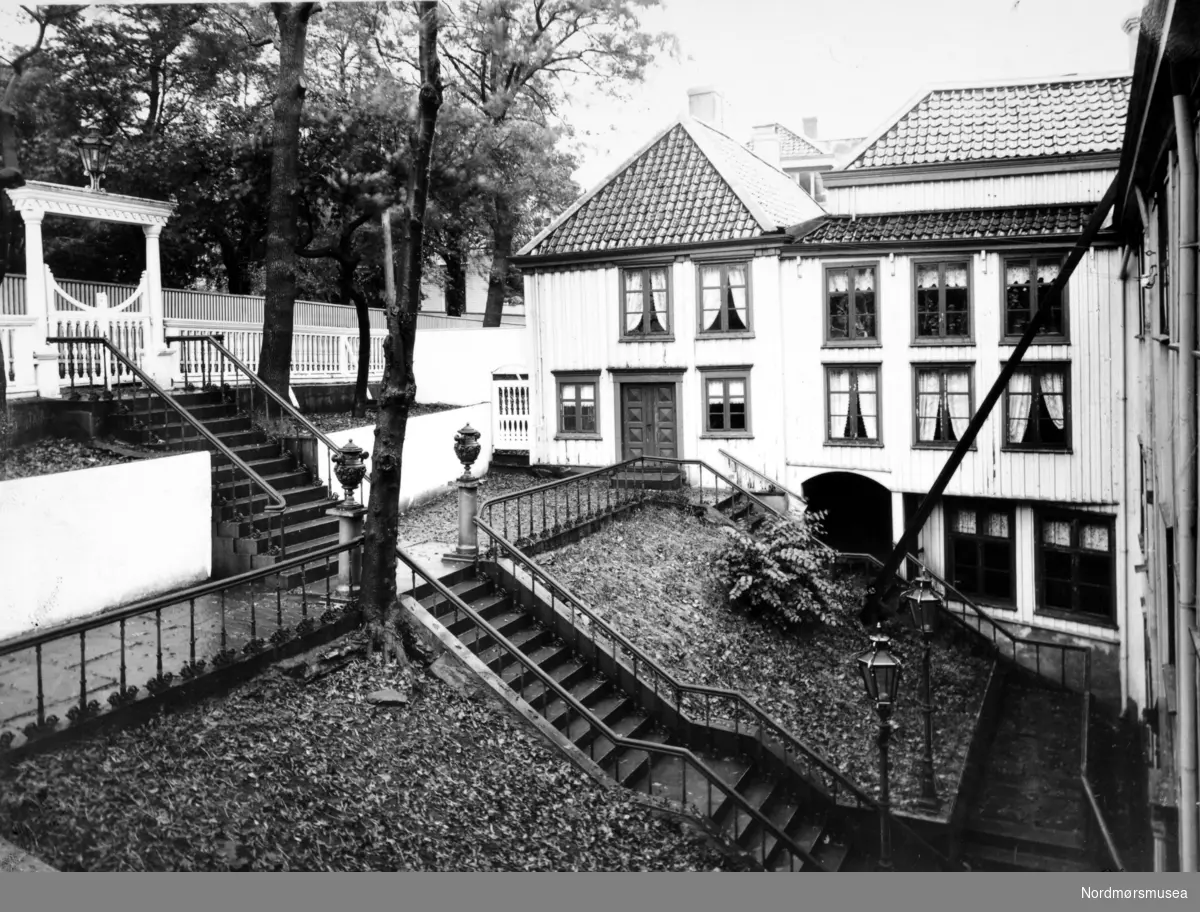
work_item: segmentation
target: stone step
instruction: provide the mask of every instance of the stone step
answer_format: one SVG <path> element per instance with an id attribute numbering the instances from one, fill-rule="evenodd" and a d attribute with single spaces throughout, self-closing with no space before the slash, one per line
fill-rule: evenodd
<path id="1" fill-rule="evenodd" d="M 971 866 L 972 870 L 987 871 L 1069 872 L 1076 873 L 1095 871 L 1095 866 L 1086 860 L 1056 856 L 1049 856 L 1021 851 L 1014 848 L 1007 848 L 968 841 L 963 848 L 963 856 Z"/>
<path id="2" fill-rule="evenodd" d="M 328 538 L 338 532 L 339 522 L 336 517 L 322 517 L 298 523 L 287 522 L 284 528 L 284 541 L 289 552 L 296 546 L 320 538 Z M 235 552 L 252 555 L 265 553 L 274 545 L 278 543 L 278 532 L 274 530 L 258 538 L 240 536 L 235 539 Z"/>
<path id="3" fill-rule="evenodd" d="M 683 474 L 676 471 L 653 472 L 655 471 L 636 472 L 622 471 L 613 475 L 610 485 L 614 489 L 649 490 L 680 490 L 683 486 Z"/>

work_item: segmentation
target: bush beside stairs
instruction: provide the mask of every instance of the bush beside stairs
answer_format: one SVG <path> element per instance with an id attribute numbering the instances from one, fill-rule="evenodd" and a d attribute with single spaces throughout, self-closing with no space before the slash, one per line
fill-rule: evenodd
<path id="1" fill-rule="evenodd" d="M 143 446 L 179 449 L 210 451 L 212 464 L 213 516 L 213 577 L 218 579 L 275 564 L 281 557 L 270 550 L 278 543 L 278 514 L 265 512 L 270 499 L 239 471 L 231 471 L 231 461 L 163 402 L 157 394 L 136 398 L 130 411 L 119 417 L 118 435 Z M 338 542 L 338 519 L 324 514 L 339 501 L 325 484 L 316 481 L 315 467 L 306 466 L 278 440 L 272 440 L 218 390 L 174 391 L 170 397 L 280 493 L 288 505 L 284 512 L 286 557 L 291 558 Z M 325 566 L 309 567 L 305 583 L 326 577 Z M 286 589 L 301 582 L 299 569 L 279 580 Z M 336 563 L 328 571 L 335 574 Z"/>

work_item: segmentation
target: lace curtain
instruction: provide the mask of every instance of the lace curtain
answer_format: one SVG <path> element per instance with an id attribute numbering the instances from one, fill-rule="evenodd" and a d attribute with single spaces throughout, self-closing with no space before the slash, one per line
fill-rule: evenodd
<path id="1" fill-rule="evenodd" d="M 665 332 L 667 323 L 667 276 L 665 270 L 658 269 L 649 271 L 651 285 L 651 332 Z"/>
<path id="2" fill-rule="evenodd" d="M 829 421 L 830 421 L 829 435 L 831 439 L 843 438 L 849 436 L 847 427 L 849 410 L 850 390 L 850 372 L 846 370 L 830 370 L 829 375 L 830 405 Z"/>
<path id="3" fill-rule="evenodd" d="M 967 428 L 970 418 L 970 398 L 969 394 L 970 380 L 969 374 L 965 371 L 948 373 L 946 377 L 947 390 L 946 395 L 949 418 L 955 437 L 961 439 Z"/>
<path id="4" fill-rule="evenodd" d="M 939 376 L 936 372 L 926 371 L 918 374 L 918 440 L 923 441 L 933 441 L 935 437 L 937 422 L 941 399 L 940 391 Z"/>
<path id="5" fill-rule="evenodd" d="M 1041 396 L 1052 421 L 1057 429 L 1063 429 L 1065 424 L 1064 405 L 1064 376 L 1061 371 L 1045 372 L 1040 376 L 1040 386 Z"/>
<path id="6" fill-rule="evenodd" d="M 1010 378 L 1008 390 L 1008 416 L 1007 439 L 1009 443 L 1019 443 L 1023 441 L 1027 428 L 1032 400 L 1032 377 L 1028 372 L 1018 371 Z"/>
<path id="7" fill-rule="evenodd" d="M 1006 266 L 1006 285 L 1010 286 L 1017 285 L 1028 285 L 1030 281 L 1030 266 L 1028 262 L 1009 262 Z"/>
<path id="8" fill-rule="evenodd" d="M 945 286 L 948 288 L 963 288 L 967 287 L 968 281 L 968 270 L 966 264 L 950 264 L 945 267 L 944 273 L 945 275 Z"/>
<path id="9" fill-rule="evenodd" d="M 857 374 L 857 382 L 859 414 L 863 422 L 866 438 L 873 440 L 877 438 L 876 376 L 874 371 L 862 371 Z"/>
<path id="10" fill-rule="evenodd" d="M 856 270 L 855 287 L 856 291 L 863 292 L 873 292 L 875 288 L 875 272 L 874 268 L 861 268 Z"/>
<path id="11" fill-rule="evenodd" d="M 917 287 L 920 289 L 934 289 L 939 287 L 939 267 L 935 264 L 918 265 L 917 270 Z"/>
<path id="12" fill-rule="evenodd" d="M 847 270 L 829 270 L 827 276 L 828 292 L 835 294 L 845 294 L 849 289 L 849 279 Z"/>

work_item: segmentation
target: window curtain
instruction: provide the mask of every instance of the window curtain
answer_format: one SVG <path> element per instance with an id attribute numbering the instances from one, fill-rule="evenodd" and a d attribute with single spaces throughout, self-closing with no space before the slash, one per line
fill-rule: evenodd
<path id="1" fill-rule="evenodd" d="M 970 382 L 969 372 L 963 371 L 946 374 L 947 390 L 947 403 L 950 421 L 955 437 L 960 440 L 965 433 L 970 419 L 970 398 L 969 394 Z"/>
<path id="2" fill-rule="evenodd" d="M 1006 270 L 1006 285 L 1011 286 L 1017 286 L 1028 285 L 1030 281 L 1030 267 L 1027 262 L 1007 263 Z"/>
<path id="3" fill-rule="evenodd" d="M 919 265 L 917 269 L 917 287 L 920 289 L 935 289 L 939 287 L 939 267 L 935 264 L 929 265 Z"/>
<path id="4" fill-rule="evenodd" d="M 968 284 L 968 276 L 966 264 L 952 264 L 945 267 L 945 284 L 947 288 L 965 288 Z"/>
<path id="5" fill-rule="evenodd" d="M 828 292 L 836 294 L 843 294 L 847 292 L 849 287 L 848 270 L 828 270 Z"/>
<path id="6" fill-rule="evenodd" d="M 829 419 L 830 424 L 829 435 L 831 439 L 842 438 L 849 436 L 847 432 L 847 420 L 849 413 L 850 383 L 850 372 L 846 370 L 830 370 L 829 375 L 829 388 L 830 392 Z"/>
<path id="7" fill-rule="evenodd" d="M 1009 382 L 1008 397 L 1008 443 L 1019 443 L 1023 441 L 1028 423 L 1031 404 L 1032 376 L 1028 373 L 1021 370 L 1013 374 Z"/>
<path id="8" fill-rule="evenodd" d="M 863 292 L 873 292 L 875 283 L 874 268 L 862 268 L 856 270 L 855 287 L 856 291 Z"/>
<path id="9" fill-rule="evenodd" d="M 876 375 L 874 371 L 863 371 L 857 374 L 858 404 L 858 411 L 863 422 L 866 438 L 873 440 L 877 438 Z"/>
<path id="10" fill-rule="evenodd" d="M 701 268 L 701 277 L 703 322 L 705 331 L 716 331 L 721 329 L 721 298 L 722 294 L 720 268 L 713 266 L 709 266 Z"/>
<path id="11" fill-rule="evenodd" d="M 650 270 L 651 292 L 651 321 L 650 332 L 665 332 L 668 324 L 667 311 L 667 276 L 665 270 Z"/>
<path id="12" fill-rule="evenodd" d="M 746 268 L 740 265 L 728 266 L 727 272 L 728 288 L 728 330 L 733 331 L 739 331 L 747 329 L 746 286 Z"/>
<path id="13" fill-rule="evenodd" d="M 1040 378 L 1041 396 L 1052 421 L 1057 429 L 1063 429 L 1065 424 L 1064 403 L 1064 374 L 1060 371 L 1049 371 L 1042 374 Z"/>
<path id="14" fill-rule="evenodd" d="M 939 376 L 935 371 L 923 371 L 918 374 L 918 440 L 923 441 L 934 441 L 941 398 Z"/>
<path id="15" fill-rule="evenodd" d="M 625 296 L 626 322 L 625 329 L 626 333 L 636 333 L 642 331 L 642 322 L 644 306 L 643 287 L 643 277 L 640 271 L 625 272 Z"/>

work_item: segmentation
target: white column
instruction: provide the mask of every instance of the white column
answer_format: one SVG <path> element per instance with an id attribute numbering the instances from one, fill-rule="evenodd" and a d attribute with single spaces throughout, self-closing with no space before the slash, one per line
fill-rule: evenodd
<path id="1" fill-rule="evenodd" d="M 165 341 L 165 317 L 162 292 L 159 238 L 162 230 L 162 225 L 144 225 L 143 230 L 146 240 L 146 287 L 145 300 L 149 326 L 143 358 L 143 368 L 159 385 L 169 388 L 178 373 L 178 351 L 168 347 Z"/>
<path id="2" fill-rule="evenodd" d="M 58 351 L 57 346 L 46 342 L 46 338 L 54 333 L 55 329 L 47 281 L 42 234 L 43 211 L 22 209 L 21 214 L 24 224 L 25 240 L 26 314 L 36 320 L 34 354 L 35 379 L 39 396 L 50 398 L 61 398 Z"/>
<path id="3" fill-rule="evenodd" d="M 892 530 L 892 548 L 902 539 L 905 529 L 904 492 L 892 491 L 891 496 Z M 901 577 L 907 579 L 907 570 L 908 562 L 906 559 L 901 562 L 898 573 Z M 911 549 L 911 553 L 916 553 L 918 547 L 915 543 Z"/>

